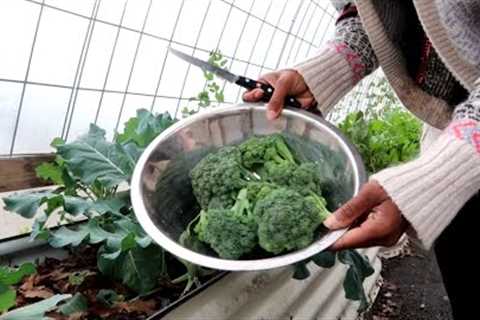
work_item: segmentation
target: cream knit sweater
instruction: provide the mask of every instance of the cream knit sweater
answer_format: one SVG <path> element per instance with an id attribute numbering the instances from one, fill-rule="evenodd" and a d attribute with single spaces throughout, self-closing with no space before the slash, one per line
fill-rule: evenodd
<path id="1" fill-rule="evenodd" d="M 425 131 L 422 141 L 422 152 L 418 158 L 408 163 L 384 170 L 370 177 L 380 183 L 400 209 L 405 218 L 410 222 L 411 228 L 408 234 L 419 240 L 424 247 L 430 248 L 436 239 L 463 206 L 480 188 L 480 81 L 476 90 L 472 91 L 469 99 L 455 108 L 454 119 L 446 130 L 442 131 L 431 128 Z M 360 21 L 356 20 L 349 28 L 337 28 L 335 39 L 330 42 L 313 57 L 295 67 L 303 77 L 315 97 L 321 112 L 325 115 L 360 79 L 374 70 L 377 66 L 376 59 L 368 44 L 365 44 L 365 35 L 360 26 Z M 373 61 L 375 63 L 365 64 L 365 60 Z"/>

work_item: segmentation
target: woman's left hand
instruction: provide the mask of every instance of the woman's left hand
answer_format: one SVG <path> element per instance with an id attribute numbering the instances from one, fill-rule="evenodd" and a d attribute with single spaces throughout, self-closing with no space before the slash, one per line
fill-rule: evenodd
<path id="1" fill-rule="evenodd" d="M 324 225 L 331 230 L 339 229 L 351 226 L 347 233 L 329 248 L 334 251 L 354 248 L 362 248 L 376 246 L 392 246 L 397 243 L 402 235 L 408 227 L 408 223 L 401 213 L 399 209 L 379 183 L 375 181 L 370 181 L 361 188 L 359 194 L 345 204 L 324 221 Z"/>

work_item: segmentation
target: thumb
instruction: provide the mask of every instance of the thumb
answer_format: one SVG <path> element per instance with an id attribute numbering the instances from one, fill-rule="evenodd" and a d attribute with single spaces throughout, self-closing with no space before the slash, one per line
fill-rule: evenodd
<path id="1" fill-rule="evenodd" d="M 369 182 L 363 186 L 357 196 L 354 197 L 338 209 L 323 222 L 326 227 L 332 230 L 340 229 L 347 227 L 364 214 L 369 212 L 378 205 L 388 198 L 388 194 L 383 189 L 377 182 Z"/>

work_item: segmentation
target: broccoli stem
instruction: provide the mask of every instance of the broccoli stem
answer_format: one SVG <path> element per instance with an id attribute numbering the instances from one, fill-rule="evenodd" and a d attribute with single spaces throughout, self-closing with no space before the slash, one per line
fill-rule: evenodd
<path id="1" fill-rule="evenodd" d="M 294 157 L 286 143 L 282 140 L 284 139 L 277 139 L 275 144 L 278 154 L 285 160 L 293 164 L 296 164 L 295 158 Z"/>
<path id="2" fill-rule="evenodd" d="M 319 215 L 321 219 L 322 222 L 332 214 L 326 207 L 326 201 L 323 197 L 319 197 L 317 194 L 312 191 L 309 191 L 309 195 L 307 197 L 314 201 L 314 202 L 318 209 Z"/>
<path id="3" fill-rule="evenodd" d="M 252 216 L 252 211 L 250 207 L 250 203 L 248 199 L 248 195 L 247 188 L 243 188 L 245 189 L 241 189 L 237 197 L 237 199 L 234 205 L 231 209 L 235 214 L 237 216 L 240 218 L 244 218 L 248 219 Z"/>

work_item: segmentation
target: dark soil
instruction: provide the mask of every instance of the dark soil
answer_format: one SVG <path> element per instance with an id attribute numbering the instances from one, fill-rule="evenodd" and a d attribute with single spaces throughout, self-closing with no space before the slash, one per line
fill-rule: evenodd
<path id="1" fill-rule="evenodd" d="M 152 314 L 178 299 L 181 295 L 185 285 L 184 283 L 175 285 L 170 282 L 159 283 L 159 287 L 152 293 L 140 298 L 120 283 L 111 280 L 100 273 L 96 265 L 96 256 L 97 248 L 87 247 L 73 252 L 69 257 L 63 260 L 59 260 L 52 258 L 47 258 L 37 266 L 37 273 L 27 277 L 17 286 L 17 307 L 27 305 L 58 294 L 72 294 L 81 293 L 87 301 L 88 309 L 69 316 L 63 315 L 57 312 L 51 312 L 47 315 L 55 320 L 112 319 L 145 319 Z M 107 303 L 98 300 L 97 295 L 101 289 L 114 291 L 118 297 Z"/>
<path id="2" fill-rule="evenodd" d="M 388 319 L 411 320 L 448 320 L 453 319 L 448 298 L 442 280 L 434 254 L 431 252 L 426 252 L 416 248 L 411 248 L 411 252 L 407 255 L 390 259 L 383 259 L 382 275 L 384 279 L 384 283 L 374 304 L 365 316 L 365 320 L 384 320 Z"/>

